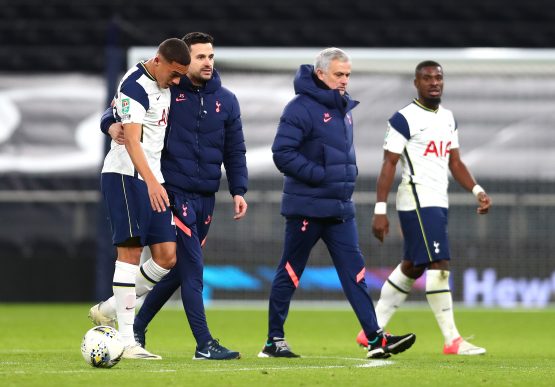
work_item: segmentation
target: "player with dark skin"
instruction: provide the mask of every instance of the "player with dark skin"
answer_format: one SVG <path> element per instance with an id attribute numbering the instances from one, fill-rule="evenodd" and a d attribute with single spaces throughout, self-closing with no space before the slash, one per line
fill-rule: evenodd
<path id="1" fill-rule="evenodd" d="M 483 188 L 478 185 L 461 158 L 459 148 L 459 131 L 453 113 L 441 104 L 444 85 L 444 75 L 442 67 L 435 61 L 427 60 L 416 65 L 414 83 L 418 97 L 390 117 L 384 143 L 383 163 L 377 182 L 376 202 L 372 224 L 372 233 L 382 243 L 389 231 L 389 221 L 387 215 L 387 200 L 396 172 L 397 164 L 402 161 L 402 178 L 397 190 L 396 207 L 404 240 L 402 260 L 390 274 L 382 286 L 380 297 L 375 308 L 379 326 L 383 329 L 411 291 L 414 282 L 425 273 L 426 298 L 444 337 L 443 353 L 449 355 L 480 355 L 486 353 L 486 349 L 474 345 L 462 338 L 455 324 L 452 297 L 449 279 L 450 275 L 449 261 L 451 257 L 448 238 L 448 173 L 465 189 L 473 193 L 478 203 L 477 214 L 487 214 L 492 201 Z M 368 345 L 363 331 L 358 333 L 357 342 L 362 345 Z"/>
<path id="2" fill-rule="evenodd" d="M 432 110 L 437 110 L 441 101 L 444 86 L 443 71 L 440 66 L 427 66 L 416 73 L 414 84 L 418 94 L 418 102 Z M 381 173 L 377 183 L 377 202 L 386 202 L 395 176 L 396 167 L 401 155 L 385 150 Z M 461 159 L 459 148 L 450 149 L 449 169 L 457 182 L 469 192 L 477 184 Z M 402 272 L 409 277 L 415 279 L 421 277 L 427 268 L 437 270 L 449 270 L 449 260 L 442 260 L 433 262 L 428 266 L 414 266 L 412 262 L 407 260 L 402 260 L 401 267 Z M 389 221 L 386 214 L 374 214 L 372 228 L 373 235 L 382 243 L 389 230 Z M 484 192 L 480 192 L 477 197 L 478 205 L 477 214 L 487 214 L 491 205 L 491 198 Z"/>

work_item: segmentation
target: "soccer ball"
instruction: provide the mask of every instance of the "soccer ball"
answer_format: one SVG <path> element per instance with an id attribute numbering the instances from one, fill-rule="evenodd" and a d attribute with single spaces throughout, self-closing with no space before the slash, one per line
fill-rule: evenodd
<path id="1" fill-rule="evenodd" d="M 110 368 L 117 364 L 120 360 L 124 350 L 124 346 L 119 333 L 117 330 L 109 326 L 97 326 L 85 332 L 81 345 L 81 350 L 84 360 L 93 367 L 102 368 Z"/>

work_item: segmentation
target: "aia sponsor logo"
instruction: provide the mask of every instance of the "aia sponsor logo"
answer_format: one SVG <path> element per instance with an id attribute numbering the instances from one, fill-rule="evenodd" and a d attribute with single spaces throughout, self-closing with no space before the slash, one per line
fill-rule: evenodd
<path id="1" fill-rule="evenodd" d="M 428 144 L 424 153 L 424 156 L 430 156 L 428 155 L 439 157 L 446 157 L 450 154 L 451 142 L 451 141 L 446 142 L 440 141 L 436 143 L 436 142 L 432 140 Z"/>

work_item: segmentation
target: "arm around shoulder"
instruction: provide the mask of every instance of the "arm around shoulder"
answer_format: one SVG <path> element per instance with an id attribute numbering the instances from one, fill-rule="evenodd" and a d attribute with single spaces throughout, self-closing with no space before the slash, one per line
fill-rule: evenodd
<path id="1" fill-rule="evenodd" d="M 114 118 L 112 108 L 108 108 L 103 114 L 101 118 L 101 122 L 100 126 L 103 133 L 110 136 L 118 145 L 124 145 L 125 140 L 124 137 L 123 125 Z"/>
<path id="2" fill-rule="evenodd" d="M 109 106 L 103 113 L 101 117 L 100 126 L 101 131 L 105 134 L 108 134 L 108 131 L 111 125 L 117 121 L 113 115 L 113 109 Z"/>

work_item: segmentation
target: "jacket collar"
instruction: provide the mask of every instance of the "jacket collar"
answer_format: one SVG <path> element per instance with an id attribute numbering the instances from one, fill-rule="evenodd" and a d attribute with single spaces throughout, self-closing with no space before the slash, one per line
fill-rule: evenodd
<path id="1" fill-rule="evenodd" d="M 296 94 L 302 94 L 310 97 L 329 108 L 334 108 L 339 110 L 344 114 L 351 110 L 359 104 L 359 102 L 352 99 L 348 93 L 345 93 L 342 97 L 338 90 L 332 90 L 326 87 L 322 87 L 323 82 L 317 83 L 313 76 L 314 68 L 312 65 L 304 64 L 306 65 L 301 65 L 295 76 L 294 83 L 294 89 Z"/>

